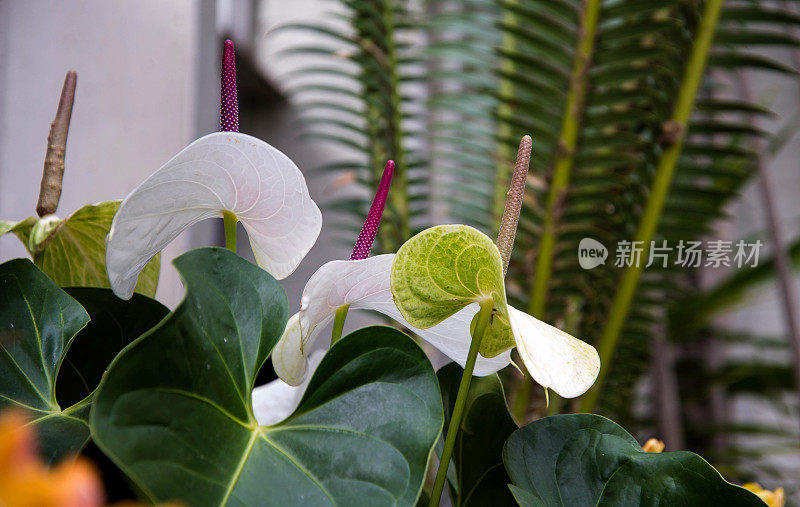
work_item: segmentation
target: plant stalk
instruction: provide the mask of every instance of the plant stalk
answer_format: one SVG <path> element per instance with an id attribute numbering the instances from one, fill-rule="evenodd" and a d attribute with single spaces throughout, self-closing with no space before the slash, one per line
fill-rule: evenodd
<path id="1" fill-rule="evenodd" d="M 571 178 L 581 121 L 584 113 L 586 95 L 589 84 L 588 72 L 594 51 L 601 0 L 584 0 L 576 50 L 570 77 L 569 91 L 562 120 L 562 125 L 553 166 L 553 174 L 548 193 L 544 219 L 531 292 L 528 313 L 537 318 L 543 319 L 548 288 L 552 270 L 557 231 L 557 224 L 565 195 Z M 533 388 L 533 380 L 529 375 L 523 378 L 514 403 L 513 414 L 517 421 L 522 421 L 525 416 Z"/>
<path id="2" fill-rule="evenodd" d="M 537 318 L 544 318 L 545 302 L 552 269 L 557 232 L 557 223 L 561 208 L 570 180 L 574 162 L 578 137 L 585 106 L 585 100 L 589 83 L 588 72 L 594 49 L 601 2 L 597 0 L 585 0 L 582 7 L 582 17 L 570 81 L 569 93 L 566 102 L 560 135 L 553 167 L 553 173 L 546 204 L 542 236 L 540 242 L 528 313 Z"/>
<path id="3" fill-rule="evenodd" d="M 460 383 L 447 431 L 446 437 L 429 504 L 430 507 L 438 507 L 446 480 L 448 466 L 450 462 L 461 423 L 475 365 L 481 342 L 491 320 L 493 312 L 493 300 L 487 299 L 480 303 L 480 308 L 465 366 Z"/>
<path id="4" fill-rule="evenodd" d="M 71 70 L 66 73 L 56 114 L 49 131 L 45 160 L 36 210 L 39 218 L 54 213 L 57 209 L 62 191 L 62 185 L 65 166 L 65 153 L 67 140 L 74 100 L 77 77 L 76 71 Z"/>
<path id="5" fill-rule="evenodd" d="M 504 210 L 506 199 L 507 184 L 510 174 L 512 151 L 507 141 L 512 135 L 512 130 L 508 122 L 514 113 L 511 105 L 514 95 L 514 84 L 510 78 L 504 77 L 499 80 L 498 89 L 500 100 L 497 110 L 497 114 L 499 121 L 497 151 L 497 165 L 495 173 L 495 188 L 492 206 L 493 223 L 500 224 L 500 220 Z M 516 50 L 516 35 L 507 30 L 503 30 L 501 46 L 506 55 Z M 507 8 L 503 14 L 503 23 L 512 27 L 518 23 L 517 16 Z M 508 75 L 514 71 L 514 63 L 509 57 L 503 57 L 500 63 L 501 70 Z M 519 0 L 507 0 L 510 6 L 518 5 Z M 499 232 L 499 224 L 496 232 Z"/>
<path id="6" fill-rule="evenodd" d="M 659 160 L 650 194 L 641 218 L 634 241 L 641 241 L 643 246 L 641 258 L 647 258 L 651 241 L 656 231 L 686 135 L 686 131 L 697 93 L 705 71 L 707 59 L 721 10 L 723 0 L 708 0 L 705 4 L 701 21 L 688 62 L 672 118 L 671 123 L 678 133 L 674 143 L 664 150 Z M 598 344 L 598 350 L 601 362 L 601 369 L 594 385 L 581 399 L 581 411 L 591 412 L 595 406 L 605 378 L 610 368 L 619 339 L 633 301 L 644 266 L 640 262 L 627 267 L 622 275 Z"/>
<path id="7" fill-rule="evenodd" d="M 346 304 L 341 306 L 337 309 L 335 313 L 332 332 L 330 345 L 333 346 L 342 336 L 343 330 L 350 304 Z"/>
<path id="8" fill-rule="evenodd" d="M 402 117 L 400 89 L 400 82 L 398 72 L 398 61 L 395 36 L 394 11 L 393 13 L 394 2 L 384 1 L 384 19 L 386 27 L 387 52 L 386 57 L 389 72 L 390 86 L 391 120 L 389 127 L 395 152 L 387 157 L 394 159 L 396 168 L 395 182 L 391 194 L 392 201 L 400 236 L 399 240 L 400 244 L 383 246 L 391 251 L 396 251 L 402 243 L 410 238 L 410 217 L 408 205 L 407 182 L 407 169 L 403 144 Z"/>
<path id="9" fill-rule="evenodd" d="M 238 219 L 235 214 L 227 210 L 226 209 L 223 213 L 224 230 L 225 240 L 225 248 L 235 253 L 237 252 L 237 227 Z"/>
<path id="10" fill-rule="evenodd" d="M 798 317 L 798 311 L 800 302 L 793 283 L 792 271 L 784 233 L 778 214 L 774 192 L 774 185 L 765 159 L 760 149 L 756 165 L 758 180 L 758 185 L 762 200 L 762 204 L 766 218 L 768 232 L 773 248 L 774 265 L 777 278 L 780 297 L 783 308 L 784 318 L 794 357 L 793 367 L 796 383 L 797 393 L 800 397 L 800 321 Z M 739 74 L 739 86 L 744 99 L 751 102 L 753 98 L 748 75 L 743 72 Z M 755 123 L 754 118 L 750 117 L 751 124 Z"/>

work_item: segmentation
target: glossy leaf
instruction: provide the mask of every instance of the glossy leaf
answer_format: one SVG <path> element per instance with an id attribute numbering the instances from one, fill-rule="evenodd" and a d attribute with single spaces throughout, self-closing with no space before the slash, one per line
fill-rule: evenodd
<path id="1" fill-rule="evenodd" d="M 471 227 L 463 225 L 443 225 L 430 228 L 418 234 L 405 243 L 398 252 L 392 267 L 391 288 L 395 302 L 400 312 L 409 323 L 420 328 L 429 328 L 443 321 L 468 305 L 490 298 L 494 301 L 495 312 L 488 332 L 481 343 L 480 352 L 484 357 L 493 357 L 515 345 L 508 314 L 500 253 L 494 243 L 485 235 Z"/>
<path id="2" fill-rule="evenodd" d="M 60 219 L 54 215 L 49 215 L 39 219 L 30 217 L 20 222 L 0 222 L 0 236 L 8 232 L 14 233 L 24 245 L 33 258 L 35 264 L 61 287 L 81 286 L 88 287 L 110 287 L 108 276 L 106 272 L 106 250 L 105 239 L 111 227 L 112 220 L 120 205 L 120 201 L 106 201 L 101 203 L 84 206 L 65 219 Z M 146 265 L 134 290 L 149 297 L 155 296 L 159 276 L 161 255 L 157 255 Z"/>
<path id="3" fill-rule="evenodd" d="M 421 349 L 400 331 L 380 326 L 362 329 L 336 342 L 317 368 L 295 413 L 278 425 L 259 427 L 252 410 L 251 394 L 256 376 L 280 336 L 287 318 L 286 298 L 282 288 L 270 275 L 225 249 L 208 248 L 191 251 L 174 261 L 188 291 L 183 302 L 155 329 L 133 343 L 116 358 L 100 386 L 90 420 L 95 441 L 153 500 L 180 499 L 191 505 L 257 505 L 412 504 L 418 496 L 430 451 L 440 432 L 443 417 L 437 385 L 431 366 Z"/>
<path id="4" fill-rule="evenodd" d="M 496 507 L 517 505 L 507 486 L 510 481 L 503 464 L 502 455 L 504 442 L 518 428 L 508 411 L 502 385 L 497 374 L 472 380 L 453 460 L 457 480 L 455 485 L 451 481 L 451 495 L 455 507 L 492 505 Z M 445 429 L 454 405 L 463 369 L 453 362 L 441 368 L 437 373 L 445 409 Z"/>
<path id="5" fill-rule="evenodd" d="M 231 211 L 246 229 L 257 264 L 278 278 L 284 278 L 294 270 L 315 242 L 321 229 L 321 213 L 309 194 L 304 177 L 295 164 L 281 152 L 255 137 L 233 132 L 218 132 L 201 137 L 180 152 L 129 194 L 122 203 L 108 235 L 106 261 L 112 288 L 123 299 L 130 297 L 138 276 L 145 264 L 183 231 L 193 224 L 209 218 L 222 216 L 223 211 Z"/>
<path id="6" fill-rule="evenodd" d="M 91 395 L 106 367 L 119 350 L 141 333 L 157 323 L 167 310 L 159 303 L 139 295 L 128 302 L 122 302 L 106 289 L 73 289 L 73 294 L 86 305 L 86 309 L 57 286 L 28 260 L 16 259 L 0 265 L 0 344 L 3 352 L 0 361 L 0 407 L 15 407 L 23 409 L 30 415 L 40 437 L 40 450 L 47 461 L 52 462 L 81 449 L 89 437 L 88 412 Z"/>
<path id="7" fill-rule="evenodd" d="M 637 441 L 618 425 L 603 417 L 590 414 L 575 414 L 548 417 L 532 422 L 513 433 L 505 445 L 504 461 L 512 482 L 511 490 L 521 506 L 592 505 L 625 506 L 630 505 L 721 505 L 763 507 L 761 500 L 747 490 L 726 482 L 714 468 L 699 456 L 691 452 L 645 453 Z"/>

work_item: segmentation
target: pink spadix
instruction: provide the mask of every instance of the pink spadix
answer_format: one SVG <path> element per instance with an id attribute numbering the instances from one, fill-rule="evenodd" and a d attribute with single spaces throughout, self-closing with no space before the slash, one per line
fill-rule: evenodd
<path id="1" fill-rule="evenodd" d="M 226 40 L 224 46 L 222 62 L 221 83 L 220 122 L 220 131 L 235 132 L 239 132 L 238 105 L 237 99 L 236 74 L 234 44 L 231 40 Z"/>
<path id="2" fill-rule="evenodd" d="M 389 160 L 386 164 L 377 190 L 366 219 L 349 260 L 359 260 L 366 259 L 369 255 L 373 244 L 381 221 L 387 198 L 395 166 L 394 160 Z"/>

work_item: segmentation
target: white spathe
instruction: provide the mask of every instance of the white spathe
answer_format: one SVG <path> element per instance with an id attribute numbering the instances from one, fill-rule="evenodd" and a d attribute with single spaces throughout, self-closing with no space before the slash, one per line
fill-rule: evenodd
<path id="1" fill-rule="evenodd" d="M 316 350 L 310 356 L 308 363 L 309 375 L 297 386 L 290 385 L 279 378 L 254 389 L 252 395 L 253 412 L 259 426 L 266 426 L 280 422 L 293 413 L 299 404 L 306 389 L 313 373 L 325 355 L 324 351 Z"/>
<path id="2" fill-rule="evenodd" d="M 321 212 L 310 196 L 303 174 L 288 157 L 270 145 L 252 136 L 231 132 L 217 132 L 202 137 L 188 146 L 160 168 L 126 197 L 115 217 L 107 238 L 106 265 L 112 290 L 124 300 L 131 297 L 139 274 L 147 262 L 188 227 L 207 218 L 221 217 L 224 210 L 232 212 L 243 225 L 248 234 L 257 264 L 279 280 L 291 274 L 316 241 L 322 225 Z"/>
<path id="3" fill-rule="evenodd" d="M 282 337 L 272 353 L 273 365 L 278 376 L 290 385 L 301 385 L 308 377 L 308 353 L 324 324 L 330 321 L 339 307 L 348 303 L 353 308 L 375 310 L 388 316 L 404 325 L 463 367 L 466 360 L 471 341 L 470 324 L 480 307 L 477 303 L 471 304 L 435 326 L 425 329 L 419 329 L 412 326 L 402 317 L 393 300 L 390 287 L 390 273 L 395 254 L 387 254 L 356 261 L 343 260 L 326 263 L 310 278 L 303 292 L 301 311 L 290 319 Z M 582 395 L 594 382 L 600 370 L 599 356 L 594 347 L 509 305 L 509 318 L 517 349 L 530 375 L 544 387 L 552 389 L 563 397 L 570 398 Z M 478 356 L 474 372 L 475 376 L 486 376 L 510 364 L 510 349 L 493 358 Z"/>
<path id="4" fill-rule="evenodd" d="M 595 348 L 563 331 L 509 305 L 509 318 L 517 349 L 529 374 L 543 387 L 552 389 L 564 398 L 573 398 L 581 395 L 591 387 L 599 374 L 600 366 L 600 358 Z"/>
<path id="5" fill-rule="evenodd" d="M 470 331 L 471 320 L 479 308 L 479 304 L 471 304 L 444 321 L 430 328 L 420 329 L 413 327 L 402 317 L 393 300 L 390 285 L 391 268 L 396 254 L 384 254 L 361 260 L 340 260 L 328 262 L 317 270 L 307 283 L 302 296 L 301 311 L 290 319 L 282 337 L 271 354 L 275 370 L 279 377 L 289 384 L 298 385 L 306 379 L 308 373 L 307 356 L 311 346 L 325 324 L 331 320 L 339 307 L 349 303 L 353 309 L 364 309 L 377 311 L 392 318 L 415 333 L 463 367 L 466 360 L 471 340 Z M 508 365 L 510 361 L 510 350 L 492 358 L 478 357 L 474 372 L 478 376 L 490 375 Z"/>

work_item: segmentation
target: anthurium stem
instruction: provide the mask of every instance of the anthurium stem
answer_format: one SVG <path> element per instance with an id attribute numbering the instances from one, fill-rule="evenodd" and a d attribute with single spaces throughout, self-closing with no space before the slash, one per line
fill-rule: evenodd
<path id="1" fill-rule="evenodd" d="M 580 125 L 583 115 L 586 95 L 589 84 L 589 69 L 593 57 L 601 0 L 587 0 L 582 3 L 580 29 L 569 84 L 569 90 L 563 113 L 562 125 L 556 154 L 553 164 L 552 177 L 545 206 L 545 213 L 531 291 L 528 313 L 538 318 L 544 318 L 546 300 L 558 232 L 557 223 L 570 180 L 576 152 Z M 526 376 L 517 392 L 513 410 L 514 417 L 519 422 L 524 419 L 533 389 L 532 377 Z"/>
<path id="2" fill-rule="evenodd" d="M 705 4 L 701 20 L 689 58 L 671 121 L 678 135 L 674 143 L 665 149 L 659 159 L 649 197 L 642 214 L 634 241 L 639 241 L 644 247 L 640 258 L 647 258 L 650 243 L 656 231 L 682 149 L 688 123 L 694 106 L 696 95 L 705 71 L 707 59 L 721 10 L 723 0 L 709 0 Z M 581 411 L 591 412 L 594 408 L 606 376 L 613 361 L 614 355 L 644 268 L 643 263 L 633 263 L 622 274 L 604 327 L 597 347 L 602 366 L 595 384 L 581 399 Z"/>
<path id="3" fill-rule="evenodd" d="M 237 225 L 238 219 L 232 212 L 225 210 L 227 211 L 223 211 L 224 230 L 225 240 L 225 247 L 236 254 L 237 248 Z"/>
<path id="4" fill-rule="evenodd" d="M 594 50 L 601 0 L 589 0 L 582 3 L 580 32 L 570 78 L 569 91 L 564 110 L 561 131 L 546 203 L 543 231 L 541 236 L 528 313 L 538 318 L 544 318 L 545 302 L 552 269 L 557 233 L 557 223 L 564 197 L 568 188 L 574 163 L 581 121 L 583 117 L 586 95 L 589 84 L 589 70 Z"/>
<path id="5" fill-rule="evenodd" d="M 491 320 L 493 308 L 493 301 L 489 299 L 481 302 L 476 324 L 473 333 L 470 347 L 448 427 L 445 442 L 430 499 L 429 507 L 438 507 L 447 475 L 447 471 L 463 416 L 475 365 L 481 342 Z"/>
<path id="6" fill-rule="evenodd" d="M 342 337 L 343 329 L 350 304 L 346 304 L 341 306 L 336 310 L 334 318 L 333 327 L 331 338 L 331 347 Z"/>
<path id="7" fill-rule="evenodd" d="M 507 182 L 510 174 L 509 163 L 513 152 L 507 141 L 513 134 L 512 123 L 514 112 L 512 105 L 515 101 L 513 80 L 508 77 L 502 77 L 498 84 L 498 92 L 500 100 L 496 113 L 500 120 L 497 135 L 497 156 L 498 164 L 496 169 L 493 202 L 492 201 L 493 218 L 498 224 L 498 233 L 500 230 L 499 222 L 506 200 Z M 504 29 L 501 44 L 501 51 L 507 56 L 500 59 L 500 68 L 503 76 L 511 76 L 515 70 L 515 60 L 511 57 L 516 51 L 517 34 L 514 29 Z M 503 14 L 502 21 L 504 25 L 512 28 L 518 25 L 518 19 L 513 8 L 519 5 L 519 0 L 507 0 Z"/>

